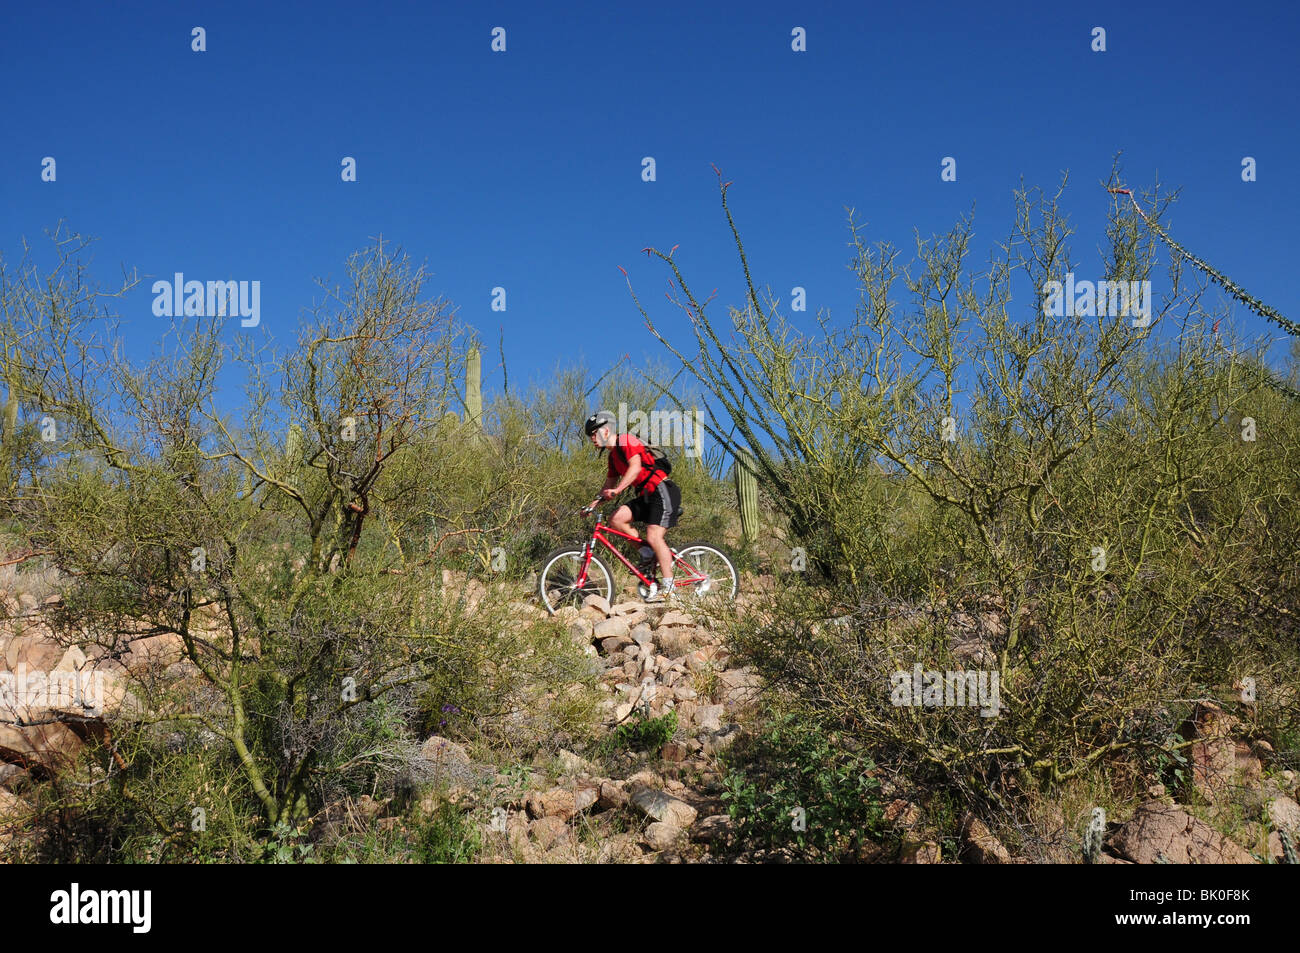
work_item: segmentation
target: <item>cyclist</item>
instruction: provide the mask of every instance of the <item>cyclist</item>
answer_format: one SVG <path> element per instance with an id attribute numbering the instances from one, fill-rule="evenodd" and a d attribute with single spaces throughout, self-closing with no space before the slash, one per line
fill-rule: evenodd
<path id="1" fill-rule="evenodd" d="M 672 554 L 665 540 L 666 531 L 677 523 L 682 511 L 680 490 L 656 464 L 654 456 L 642 441 L 632 434 L 616 434 L 616 421 L 611 413 L 600 411 L 587 418 L 583 430 L 600 453 L 609 450 L 606 480 L 598 498 L 589 505 L 594 508 L 601 500 L 613 499 L 630 486 L 637 486 L 637 494 L 631 503 L 620 506 L 610 519 L 612 527 L 640 540 L 632 521 L 646 523 L 645 542 L 641 547 L 644 571 L 653 567 L 652 559 L 658 562 L 662 584 L 652 582 L 646 602 L 661 601 L 665 592 L 671 598 L 674 592 Z"/>

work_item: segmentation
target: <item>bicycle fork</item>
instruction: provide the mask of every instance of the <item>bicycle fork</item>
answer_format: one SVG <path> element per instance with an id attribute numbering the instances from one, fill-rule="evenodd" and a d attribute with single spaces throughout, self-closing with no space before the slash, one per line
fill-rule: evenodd
<path id="1" fill-rule="evenodd" d="M 580 571 L 578 577 L 575 581 L 575 589 L 582 590 L 585 586 L 593 550 L 593 542 L 589 540 L 584 544 L 583 553 L 583 558 Z"/>

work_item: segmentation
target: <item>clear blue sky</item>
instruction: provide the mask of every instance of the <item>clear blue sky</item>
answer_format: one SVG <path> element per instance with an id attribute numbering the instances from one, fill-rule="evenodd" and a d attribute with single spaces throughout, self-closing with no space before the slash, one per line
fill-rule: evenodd
<path id="1" fill-rule="evenodd" d="M 1183 188 L 1169 223 L 1176 238 L 1283 313 L 1300 319 L 1296 266 L 1300 188 L 1295 4 L 1168 3 L 494 3 L 6 3 L 0 14 L 0 71 L 7 102 L 0 162 L 0 246 L 9 254 L 59 220 L 99 238 L 94 268 L 110 282 L 124 264 L 150 276 L 261 280 L 263 328 L 288 345 L 319 276 L 341 277 L 346 256 L 380 233 L 430 265 L 435 293 L 450 298 L 493 348 L 501 325 L 512 386 L 548 376 L 557 362 L 582 358 L 599 371 L 621 354 L 666 356 L 644 330 L 617 266 L 622 265 L 669 332 L 685 330 L 662 296 L 667 271 L 638 250 L 680 244 L 677 259 L 700 290 L 740 304 L 741 280 L 710 162 L 736 183 L 729 194 L 759 282 L 787 298 L 792 285 L 807 288 L 809 309 L 847 318 L 857 298 L 846 246 L 845 205 L 870 224 L 866 235 L 912 249 L 912 231 L 942 232 L 974 204 L 978 261 L 1010 228 L 1011 191 L 1022 178 L 1048 189 L 1069 169 L 1078 258 L 1095 263 L 1107 198 L 1098 185 L 1121 149 L 1128 183 Z M 121 305 L 129 351 L 146 354 L 161 332 L 147 281 Z M 1234 317 L 1249 334 L 1281 333 L 1239 308 Z M 340 181 L 341 157 L 357 158 L 358 182 Z M 940 181 L 941 157 L 957 158 L 957 182 Z M 57 158 L 57 182 L 40 181 L 42 156 Z M 1256 157 L 1259 181 L 1242 183 L 1240 161 Z M 1090 51 L 1092 27 L 1107 29 L 1107 53 Z M 506 287 L 508 311 L 490 310 L 492 287 Z M 642 156 L 657 159 L 657 182 L 641 181 Z M 191 51 L 191 27 L 205 27 L 207 52 Z M 791 51 L 792 28 L 807 29 L 807 53 Z M 491 29 L 506 28 L 507 52 L 491 52 Z"/>

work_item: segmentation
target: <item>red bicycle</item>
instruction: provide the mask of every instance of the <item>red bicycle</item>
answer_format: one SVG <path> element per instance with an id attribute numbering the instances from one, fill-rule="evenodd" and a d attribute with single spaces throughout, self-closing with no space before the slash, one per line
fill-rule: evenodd
<path id="1" fill-rule="evenodd" d="M 646 576 L 611 540 L 610 535 L 639 544 L 644 541 L 604 523 L 602 508 L 584 508 L 579 511 L 584 516 L 596 513 L 596 521 L 590 539 L 554 550 L 546 557 L 539 578 L 539 590 L 543 604 L 552 615 L 563 605 L 580 607 L 588 596 L 599 595 L 613 605 L 615 589 L 613 573 L 607 564 L 595 551 L 597 544 L 602 545 L 619 560 L 638 581 L 638 592 L 644 600 L 650 593 L 650 585 L 656 582 L 657 563 Z M 711 600 L 730 600 L 735 598 L 738 588 L 738 576 L 729 558 L 716 547 L 698 541 L 671 551 L 674 565 L 674 593 L 678 599 L 688 604 L 698 605 Z"/>

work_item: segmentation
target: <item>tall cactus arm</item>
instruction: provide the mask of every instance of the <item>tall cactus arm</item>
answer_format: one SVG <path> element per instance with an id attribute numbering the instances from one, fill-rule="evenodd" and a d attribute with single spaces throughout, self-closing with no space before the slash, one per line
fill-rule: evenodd
<path id="1" fill-rule="evenodd" d="M 481 355 L 477 346 L 471 346 L 466 356 L 465 389 L 466 420 L 480 429 L 482 425 L 481 366 Z"/>
<path id="2" fill-rule="evenodd" d="M 747 450 L 743 450 L 735 457 L 734 474 L 743 538 L 747 544 L 751 544 L 757 540 L 759 528 L 758 519 L 757 480 L 754 471 L 755 466 L 752 454 Z"/>

